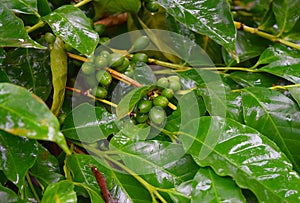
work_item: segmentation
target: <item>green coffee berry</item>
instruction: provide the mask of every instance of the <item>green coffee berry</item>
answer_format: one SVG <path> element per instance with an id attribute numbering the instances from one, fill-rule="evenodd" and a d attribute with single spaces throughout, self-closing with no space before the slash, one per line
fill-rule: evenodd
<path id="1" fill-rule="evenodd" d="M 96 24 L 94 25 L 94 29 L 99 35 L 103 34 L 106 28 L 105 25 L 101 24 Z"/>
<path id="2" fill-rule="evenodd" d="M 149 113 L 149 117 L 152 122 L 159 125 L 163 123 L 166 117 L 165 112 L 163 109 L 163 108 L 156 106 L 152 108 Z"/>
<path id="3" fill-rule="evenodd" d="M 145 123 L 148 119 L 148 114 L 137 114 L 135 119 L 137 119 L 135 120 L 139 123 Z"/>
<path id="4" fill-rule="evenodd" d="M 94 74 L 95 70 L 95 69 L 92 63 L 88 62 L 84 63 L 83 62 L 81 69 L 83 74 L 88 75 Z"/>
<path id="5" fill-rule="evenodd" d="M 108 61 L 110 58 L 110 53 L 108 51 L 104 50 L 100 52 L 99 56 L 106 58 Z"/>
<path id="6" fill-rule="evenodd" d="M 149 2 L 145 2 L 145 5 L 146 9 L 150 11 L 150 12 L 154 12 L 158 11 L 159 7 L 159 4 L 155 1 L 151 1 Z"/>
<path id="7" fill-rule="evenodd" d="M 134 54 L 134 56 L 132 57 L 132 61 L 136 62 L 140 62 L 147 63 L 148 61 L 148 56 L 146 54 L 142 53 L 138 53 Z"/>
<path id="8" fill-rule="evenodd" d="M 152 102 L 148 100 L 142 100 L 138 103 L 137 107 L 139 112 L 142 113 L 148 113 L 152 107 Z"/>
<path id="9" fill-rule="evenodd" d="M 167 88 L 169 85 L 169 80 L 167 78 L 163 77 L 159 79 L 158 78 L 157 85 L 158 86 L 163 88 Z"/>
<path id="10" fill-rule="evenodd" d="M 158 106 L 164 108 L 168 106 L 169 102 L 169 100 L 164 96 L 161 95 L 156 97 L 153 99 L 153 104 L 154 106 Z"/>
<path id="11" fill-rule="evenodd" d="M 130 63 L 128 58 L 124 58 L 124 60 L 121 66 L 116 67 L 115 70 L 119 72 L 123 72 L 126 71 L 126 70 L 128 67 Z"/>
<path id="12" fill-rule="evenodd" d="M 149 45 L 150 41 L 150 39 L 146 36 L 142 36 L 137 39 L 136 40 L 133 44 L 132 47 L 133 50 L 140 50 L 144 49 Z"/>
<path id="13" fill-rule="evenodd" d="M 104 70 L 101 70 L 96 73 L 96 78 L 99 83 L 104 86 L 105 86 L 109 85 L 112 81 L 112 77 L 110 73 Z"/>
<path id="14" fill-rule="evenodd" d="M 171 81 L 175 80 L 179 82 L 180 79 L 179 78 L 177 75 L 171 75 L 173 76 L 169 76 L 168 78 L 170 81 L 173 80 Z"/>
<path id="15" fill-rule="evenodd" d="M 98 55 L 100 56 L 98 56 L 94 59 L 94 63 L 96 67 L 102 69 L 106 67 L 107 67 L 108 63 L 108 61 L 105 57 Z"/>
<path id="16" fill-rule="evenodd" d="M 108 92 L 107 91 L 104 87 L 102 87 L 98 86 L 94 88 L 93 87 L 92 94 L 97 97 L 102 99 L 106 97 Z"/>
<path id="17" fill-rule="evenodd" d="M 181 85 L 179 81 L 175 80 L 169 80 L 169 87 L 171 90 L 172 88 L 174 92 L 175 92 L 181 89 Z"/>
<path id="18" fill-rule="evenodd" d="M 118 53 L 113 53 L 110 55 L 110 59 L 109 64 L 112 68 L 115 68 L 122 65 L 124 61 L 124 57 L 125 58 L 122 54 Z"/>
<path id="19" fill-rule="evenodd" d="M 49 32 L 45 33 L 45 34 L 44 38 L 45 36 L 45 41 L 50 44 L 53 44 L 54 43 L 56 38 L 52 33 Z"/>
<path id="20" fill-rule="evenodd" d="M 100 44 L 105 45 L 109 45 L 110 41 L 110 38 L 108 37 L 101 37 L 99 41 Z"/>
<path id="21" fill-rule="evenodd" d="M 173 89 L 167 88 L 168 89 L 163 89 L 161 93 L 161 95 L 167 97 L 165 98 L 169 99 L 173 98 L 174 94 L 174 93 Z"/>

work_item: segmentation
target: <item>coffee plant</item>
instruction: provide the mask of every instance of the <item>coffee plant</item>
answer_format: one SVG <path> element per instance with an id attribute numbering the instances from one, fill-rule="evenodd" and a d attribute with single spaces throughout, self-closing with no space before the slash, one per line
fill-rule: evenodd
<path id="1" fill-rule="evenodd" d="M 199 1 L 167 0 L 0 0 L 0 202 L 35 202 L 39 203 L 66 202 L 90 202 L 94 203 L 109 202 L 180 202 L 300 202 L 300 64 L 300 0 L 293 0 L 207 0 Z"/>

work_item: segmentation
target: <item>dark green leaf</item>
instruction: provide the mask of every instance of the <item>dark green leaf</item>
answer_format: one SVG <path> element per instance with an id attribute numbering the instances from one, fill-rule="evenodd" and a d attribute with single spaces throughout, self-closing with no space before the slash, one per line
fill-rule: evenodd
<path id="1" fill-rule="evenodd" d="M 260 37 L 259 37 L 250 33 L 247 33 L 242 31 L 238 31 L 237 33 L 236 52 L 236 53 L 239 58 L 239 62 L 243 62 L 256 57 L 260 55 L 267 46 L 267 42 Z M 233 58 L 228 52 L 224 52 L 223 55 L 224 60 L 227 66 L 231 66 L 237 63 L 235 58 Z"/>
<path id="2" fill-rule="evenodd" d="M 91 105 L 87 103 L 83 103 L 77 107 L 70 113 L 68 115 L 63 124 L 62 131 L 66 137 L 71 138 L 69 139 L 79 140 L 83 142 L 92 143 L 104 138 L 105 138 L 111 134 L 118 131 L 118 129 L 115 123 L 116 118 L 115 114 L 111 114 L 102 107 L 96 107 Z"/>
<path id="3" fill-rule="evenodd" d="M 9 189 L 5 187 L 0 185 L 0 201 L 3 203 L 25 203 L 25 201 L 21 200 L 17 195 L 16 193 Z"/>
<path id="4" fill-rule="evenodd" d="M 4 173 L 8 179 L 18 186 L 19 188 L 23 185 L 26 173 L 27 173 L 28 169 L 32 167 L 36 159 L 38 152 L 38 143 L 34 140 L 30 140 L 27 138 L 14 136 L 5 132 L 0 130 L 0 149 L 1 147 L 0 153 L 1 157 L 0 164 L 0 168 Z"/>
<path id="5" fill-rule="evenodd" d="M 8 7 L 10 9 L 17 13 L 29 14 L 33 14 L 38 15 L 37 12 L 37 0 L 2 0 L 2 3 Z"/>
<path id="6" fill-rule="evenodd" d="M 52 87 L 51 82 L 51 74 L 49 54 L 48 50 L 27 49 L 21 48 L 16 48 L 9 51 L 8 50 L 3 67 L 11 82 L 18 85 L 25 87 L 32 92 L 44 100 L 48 98 L 51 92 Z"/>
<path id="7" fill-rule="evenodd" d="M 287 156 L 293 164 L 295 169 L 300 172 L 300 154 L 298 147 L 300 144 L 300 115 L 299 106 L 293 101 L 287 97 L 280 93 L 276 91 L 263 88 L 254 87 L 243 90 L 242 95 L 243 108 L 245 123 L 249 126 L 254 128 L 275 142 L 280 148 Z"/>
<path id="8" fill-rule="evenodd" d="M 39 0 L 37 1 L 38 11 L 41 16 L 43 16 L 47 15 L 51 13 L 51 9 L 49 5 L 48 0 Z"/>
<path id="9" fill-rule="evenodd" d="M 236 71 L 232 73 L 228 76 L 241 86 L 246 87 L 260 86 L 265 87 L 271 87 L 278 82 L 278 78 L 273 76 L 265 73 L 256 73 L 240 71 Z"/>
<path id="10" fill-rule="evenodd" d="M 134 107 L 139 101 L 141 99 L 146 95 L 151 88 L 151 86 L 142 86 L 144 87 L 136 88 L 132 90 L 122 98 L 117 107 L 116 112 L 118 119 L 120 119 L 124 117 L 133 110 Z"/>
<path id="11" fill-rule="evenodd" d="M 18 86 L 6 83 L 0 83 L 0 129 L 1 129 L 15 135 L 22 136 L 32 139 L 44 140 L 56 142 L 67 154 L 71 154 L 69 150 L 64 137 L 62 133 L 59 132 L 59 123 L 57 119 L 50 111 L 43 101 L 23 88 Z"/>
<path id="12" fill-rule="evenodd" d="M 77 203 L 77 198 L 76 194 L 74 190 L 74 186 L 72 182 L 65 180 L 63 181 L 57 182 L 57 183 L 49 185 L 46 189 L 43 196 L 41 203 L 49 203 L 51 202 L 62 203 L 66 202 L 71 203 Z"/>
<path id="13" fill-rule="evenodd" d="M 217 117 L 203 117 L 198 119 L 194 119 L 184 127 L 180 137 L 186 151 L 192 155 L 201 166 L 211 166 L 217 174 L 223 176 L 227 175 L 232 176 L 240 188 L 247 188 L 254 192 L 260 202 L 298 202 L 300 194 L 299 190 L 300 178 L 298 174 L 292 170 L 292 165 L 286 157 L 274 143 L 254 129 L 243 125 L 233 120 Z"/>
<path id="14" fill-rule="evenodd" d="M 209 0 L 211 1 L 206 0 L 201 2 L 193 0 L 194 1 L 177 1 L 157 0 L 166 10 L 170 14 L 176 18 L 176 20 L 185 25 L 190 29 L 194 31 L 208 36 L 224 47 L 226 50 L 234 56 L 236 56 L 236 50 L 235 46 L 236 38 L 236 31 L 231 14 L 229 5 L 226 0 Z"/>
<path id="15" fill-rule="evenodd" d="M 65 88 L 67 80 L 67 74 L 68 70 L 67 65 L 67 55 L 64 48 L 64 44 L 62 40 L 58 37 L 57 36 L 53 46 L 51 50 L 50 56 L 51 64 L 52 80 L 54 92 L 53 98 L 53 102 L 51 108 L 52 113 L 57 116 L 59 113 L 64 101 L 65 92 Z"/>
<path id="16" fill-rule="evenodd" d="M 40 184 L 45 188 L 50 184 L 55 183 L 65 178 L 62 176 L 64 175 L 60 174 L 60 169 L 58 164 L 58 160 L 52 155 L 51 155 L 49 151 L 41 145 L 38 145 L 38 152 L 35 164 L 33 166 L 30 170 L 30 174 L 35 177 Z"/>
<path id="17" fill-rule="evenodd" d="M 22 47 L 29 48 L 46 49 L 46 47 L 44 47 L 39 44 L 31 39 L 28 35 L 24 27 L 22 20 L 17 17 L 4 5 L 2 1 L 0 3 L 0 25 L 1 23 L 0 30 L 0 47 Z"/>
<path id="18" fill-rule="evenodd" d="M 299 108 L 300 106 L 300 87 L 292 87 L 288 88 L 289 91 L 292 96 L 298 104 Z"/>
<path id="19" fill-rule="evenodd" d="M 99 192 L 92 189 L 86 185 L 80 183 L 76 183 L 77 186 L 80 187 L 81 187 L 86 190 L 90 198 L 91 203 L 105 203 L 105 202 L 102 197 L 100 193 Z"/>
<path id="20" fill-rule="evenodd" d="M 141 84 L 146 85 L 152 85 L 156 83 L 156 78 L 151 68 L 146 64 L 142 63 L 138 63 L 135 68 L 134 72 L 134 76 L 133 79 L 134 79 Z"/>
<path id="21" fill-rule="evenodd" d="M 290 31 L 294 26 L 298 19 L 299 19 L 300 13 L 299 6 L 300 8 L 300 3 L 299 1 L 289 0 L 283 0 L 285 1 L 279 0 L 274 0 L 273 3 L 273 11 L 275 15 L 278 27 L 281 32 L 281 33 Z"/>
<path id="22" fill-rule="evenodd" d="M 98 33 L 93 30 L 89 20 L 80 9 L 70 5 L 64 5 L 48 15 L 43 17 L 43 18 L 49 25 L 55 34 L 63 39 L 63 41 L 70 45 L 81 53 L 85 55 L 89 55 L 93 53 L 98 43 L 99 39 Z"/>
<path id="23" fill-rule="evenodd" d="M 102 0 L 100 1 L 93 1 L 94 8 L 95 12 L 95 19 L 98 19 L 105 16 L 114 14 L 119 13 L 129 12 L 130 13 L 137 13 L 140 9 L 141 5 L 141 1 L 139 0 L 121 0 L 123 1 L 115 0 Z"/>
<path id="24" fill-rule="evenodd" d="M 203 202 L 232 202 L 236 203 L 239 202 L 246 202 L 241 190 L 234 182 L 231 178 L 225 177 L 221 177 L 215 174 L 214 171 L 209 168 L 200 168 L 193 180 L 192 185 L 192 202 L 196 203 Z"/>

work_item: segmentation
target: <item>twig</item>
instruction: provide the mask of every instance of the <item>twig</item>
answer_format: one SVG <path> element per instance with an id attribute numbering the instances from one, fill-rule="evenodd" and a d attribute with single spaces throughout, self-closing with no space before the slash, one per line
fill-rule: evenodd
<path id="1" fill-rule="evenodd" d="M 112 198 L 107 188 L 106 181 L 104 177 L 100 171 L 96 167 L 91 164 L 89 164 L 89 166 L 91 169 L 95 177 L 99 187 L 101 190 L 103 196 L 106 203 L 110 203 L 115 202 Z"/>
<path id="2" fill-rule="evenodd" d="M 26 176 L 27 181 L 34 196 L 37 202 L 40 203 L 41 202 L 39 197 L 32 183 L 31 178 L 28 172 L 27 172 L 25 176 Z"/>
<path id="3" fill-rule="evenodd" d="M 280 38 L 271 34 L 261 31 L 256 28 L 254 28 L 247 26 L 244 24 L 240 22 L 236 22 L 236 20 L 234 23 L 236 28 L 239 30 L 244 30 L 242 31 L 248 32 L 252 34 L 254 34 L 269 40 L 273 42 L 278 42 L 287 46 L 294 48 L 298 50 L 300 50 L 300 46 L 296 44 L 286 40 Z"/>

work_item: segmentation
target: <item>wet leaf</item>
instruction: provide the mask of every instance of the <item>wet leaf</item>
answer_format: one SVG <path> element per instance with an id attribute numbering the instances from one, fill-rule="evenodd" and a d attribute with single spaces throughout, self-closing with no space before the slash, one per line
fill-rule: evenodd
<path id="1" fill-rule="evenodd" d="M 32 139 L 52 141 L 57 143 L 67 154 L 71 154 L 69 150 L 64 137 L 62 133 L 59 132 L 59 123 L 56 117 L 52 114 L 48 108 L 42 100 L 36 96 L 30 93 L 25 89 L 21 87 L 11 84 L 5 83 L 0 83 L 0 129 L 15 135 L 22 136 Z"/>
<path id="2" fill-rule="evenodd" d="M 244 123 L 243 115 L 242 100 L 241 93 L 239 92 L 233 92 L 229 91 L 227 92 L 226 93 L 226 117 L 233 119 L 241 123 Z"/>
<path id="3" fill-rule="evenodd" d="M 287 156 L 294 165 L 295 170 L 300 171 L 300 167 L 299 163 L 300 159 L 300 154 L 297 146 L 299 146 L 300 142 L 300 113 L 299 108 L 296 103 L 284 95 L 276 91 L 264 88 L 254 87 L 243 90 L 242 94 L 242 98 L 244 117 L 245 123 L 249 126 L 259 131 L 277 144 L 280 148 Z"/>
<path id="4" fill-rule="evenodd" d="M 89 20 L 85 15 L 80 9 L 70 5 L 65 5 L 60 7 L 48 15 L 43 17 L 43 18 L 49 25 L 54 33 L 58 36 L 65 42 L 70 45 L 81 53 L 88 56 L 93 53 L 98 43 L 99 39 L 98 33 L 93 30 Z"/>
<path id="5" fill-rule="evenodd" d="M 2 0 L 2 3 L 6 6 L 13 11 L 17 13 L 30 14 L 37 14 L 37 0 Z"/>
<path id="6" fill-rule="evenodd" d="M 300 3 L 299 1 L 287 0 L 281 1 L 283 0 L 274 0 L 272 6 L 273 11 L 275 15 L 276 20 L 278 27 L 281 32 L 281 33 L 290 31 L 292 29 L 299 18 L 300 14 L 299 7 L 300 7 Z"/>
<path id="7" fill-rule="evenodd" d="M 28 171 L 34 164 L 38 153 L 38 143 L 34 140 L 29 140 L 28 138 L 20 137 L 15 136 L 0 130 L 0 147 L 1 149 L 0 153 L 1 157 L 0 164 L 0 168 L 4 173 L 6 177 L 20 188 L 23 186 L 24 182 L 25 176 Z"/>
<path id="8" fill-rule="evenodd" d="M 4 5 L 2 1 L 0 3 L 0 25 L 1 23 L 0 30 L 0 47 L 20 47 L 29 48 L 46 49 L 46 47 L 44 47 L 39 44 L 31 39 L 28 35 L 24 27 L 22 20 L 17 17 Z"/>
<path id="9" fill-rule="evenodd" d="M 278 82 L 278 78 L 268 74 L 264 73 L 256 73 L 240 71 L 235 71 L 228 76 L 235 81 L 235 82 L 243 87 L 251 87 L 255 86 L 266 87 L 271 87 Z"/>
<path id="10" fill-rule="evenodd" d="M 134 70 L 134 74 L 133 79 L 134 79 L 141 84 L 145 85 L 149 85 L 157 83 L 156 82 L 156 78 L 152 70 L 147 64 L 143 63 L 137 63 L 137 64 Z"/>
<path id="11" fill-rule="evenodd" d="M 298 174 L 292 170 L 292 165 L 286 157 L 274 143 L 254 129 L 227 118 L 213 117 L 203 117 L 198 119 L 194 119 L 183 128 L 180 138 L 183 144 L 185 151 L 193 156 L 197 163 L 203 166 L 211 166 L 218 175 L 223 176 L 228 175 L 232 177 L 240 187 L 250 189 L 256 196 L 260 202 L 297 202 L 299 199 L 299 190 L 300 178 Z"/>
<path id="12" fill-rule="evenodd" d="M 206 0 L 201 2 L 193 0 L 194 1 L 181 1 L 183 0 L 176 1 L 158 0 L 161 6 L 163 6 L 169 14 L 175 17 L 177 21 L 185 25 L 190 29 L 198 33 L 206 35 L 221 45 L 230 53 L 234 56 L 236 56 L 236 50 L 235 46 L 236 40 L 236 31 L 230 11 L 230 8 L 228 2 L 224 0 L 220 1 L 216 0 L 210 1 Z"/>
<path id="13" fill-rule="evenodd" d="M 48 98 L 51 92 L 52 87 L 51 78 L 51 71 L 50 66 L 49 51 L 47 50 L 28 49 L 20 48 L 16 48 L 8 51 L 4 63 L 3 68 L 9 78 L 10 82 L 14 83 L 14 84 L 22 86 L 26 88 L 44 100 Z"/>
<path id="14" fill-rule="evenodd" d="M 240 202 L 246 202 L 241 190 L 234 182 L 231 178 L 227 177 L 221 177 L 216 174 L 211 168 L 200 168 L 193 180 L 192 185 L 192 190 L 191 194 L 192 198 L 192 203 L 207 202 L 231 202 L 235 203 Z"/>
<path id="15" fill-rule="evenodd" d="M 300 106 L 300 87 L 292 87 L 288 88 L 289 91 L 292 96 L 298 104 L 299 108 Z"/>
<path id="16" fill-rule="evenodd" d="M 140 9 L 141 5 L 141 1 L 139 0 L 124 0 L 120 1 L 116 0 L 102 0 L 100 1 L 93 1 L 94 8 L 95 12 L 95 19 L 98 19 L 105 16 L 114 14 L 119 13 L 129 12 L 130 13 L 137 13 Z"/>
<path id="17" fill-rule="evenodd" d="M 110 113 L 102 107 L 96 107 L 91 105 L 87 103 L 83 103 L 74 109 L 69 113 L 64 122 L 62 129 L 62 131 L 66 137 L 88 143 L 92 143 L 100 140 L 107 137 L 111 134 L 118 131 L 118 129 L 115 123 L 116 118 L 115 114 Z"/>
<path id="18" fill-rule="evenodd" d="M 0 186 L 0 198 L 1 202 L 10 203 L 25 203 L 25 201 L 20 199 L 15 192 L 1 185 Z"/>
<path id="19" fill-rule="evenodd" d="M 141 99 L 146 95 L 151 88 L 150 86 L 142 86 L 144 87 L 136 88 L 132 90 L 122 98 L 118 105 L 116 110 L 117 118 L 120 119 L 124 117 L 133 110 L 134 107 L 139 101 Z"/>
<path id="20" fill-rule="evenodd" d="M 67 55 L 64 48 L 64 44 L 62 40 L 58 37 L 56 37 L 56 39 L 50 53 L 51 66 L 52 78 L 53 87 L 54 91 L 53 98 L 53 102 L 51 107 L 51 111 L 57 116 L 60 112 L 60 110 L 63 104 L 65 95 L 65 88 L 67 80 L 67 74 L 68 70 L 67 65 Z"/>
<path id="21" fill-rule="evenodd" d="M 45 188 L 50 184 L 55 183 L 59 181 L 64 179 L 64 176 L 61 174 L 59 166 L 58 161 L 55 156 L 54 156 L 45 148 L 41 145 L 38 145 L 38 152 L 35 164 L 34 164 L 30 170 L 30 174 L 36 178 L 39 183 Z"/>
<path id="22" fill-rule="evenodd" d="M 50 184 L 46 189 L 43 195 L 43 197 L 41 203 L 57 202 L 61 202 L 75 203 L 77 202 L 77 198 L 76 194 L 74 190 L 74 185 L 72 182 L 65 180 L 52 184 Z"/>

